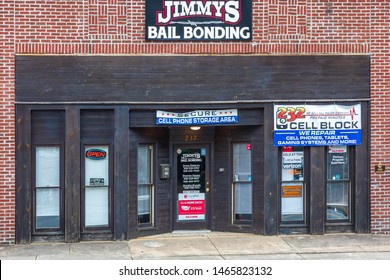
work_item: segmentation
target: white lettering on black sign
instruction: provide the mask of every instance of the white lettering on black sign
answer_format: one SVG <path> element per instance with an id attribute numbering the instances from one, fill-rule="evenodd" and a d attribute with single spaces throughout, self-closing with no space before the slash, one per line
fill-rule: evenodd
<path id="1" fill-rule="evenodd" d="M 176 0 L 169 1 L 165 0 L 146 1 L 146 40 L 250 40 L 252 36 L 252 1 L 234 0 L 215 1 L 213 0 L 200 0 L 196 1 Z"/>

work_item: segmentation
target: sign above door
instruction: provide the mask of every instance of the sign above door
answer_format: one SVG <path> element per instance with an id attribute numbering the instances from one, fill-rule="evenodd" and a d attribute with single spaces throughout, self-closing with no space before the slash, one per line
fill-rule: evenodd
<path id="1" fill-rule="evenodd" d="M 238 109 L 224 109 L 222 110 L 197 110 L 189 112 L 180 113 L 163 111 L 156 111 L 156 125 L 186 125 L 190 126 L 197 125 L 205 125 L 228 124 L 238 124 Z"/>

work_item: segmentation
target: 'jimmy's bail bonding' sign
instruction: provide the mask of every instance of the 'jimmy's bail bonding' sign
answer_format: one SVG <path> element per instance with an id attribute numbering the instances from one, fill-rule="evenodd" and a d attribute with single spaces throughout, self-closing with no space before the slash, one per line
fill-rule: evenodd
<path id="1" fill-rule="evenodd" d="M 338 105 L 274 105 L 274 146 L 327 146 L 350 145 L 357 145 L 361 144 L 361 108 L 360 104 L 348 106 Z"/>
<path id="2" fill-rule="evenodd" d="M 247 41 L 252 39 L 252 0 L 154 0 L 146 0 L 146 10 L 145 14 L 146 30 L 146 40 L 188 41 L 193 40 L 211 41 L 216 40 L 234 40 Z"/>

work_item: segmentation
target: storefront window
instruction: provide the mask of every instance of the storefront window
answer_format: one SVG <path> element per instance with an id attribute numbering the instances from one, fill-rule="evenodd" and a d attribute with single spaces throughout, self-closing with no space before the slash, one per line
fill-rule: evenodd
<path id="1" fill-rule="evenodd" d="M 138 224 L 152 224 L 153 222 L 152 218 L 153 218 L 152 212 L 153 208 L 153 174 L 152 169 L 153 159 L 152 161 L 153 153 L 153 146 L 147 145 L 139 145 L 138 150 L 138 168 L 137 166 L 138 174 L 138 185 L 137 189 L 138 195 Z"/>
<path id="2" fill-rule="evenodd" d="M 36 147 L 36 155 L 35 192 L 36 201 L 35 204 L 35 229 L 56 229 L 60 228 L 60 160 L 60 147 Z"/>
<path id="3" fill-rule="evenodd" d="M 282 178 L 281 187 L 281 222 L 304 222 L 304 196 L 305 192 L 304 169 L 304 152 L 302 147 L 282 147 L 282 169 L 281 180 Z"/>
<path id="4" fill-rule="evenodd" d="M 109 227 L 109 151 L 108 146 L 86 146 L 85 149 L 85 227 Z"/>
<path id="5" fill-rule="evenodd" d="M 330 146 L 327 155 L 327 220 L 348 220 L 350 217 L 350 196 L 349 163 L 349 155 L 347 146 Z"/>
<path id="6" fill-rule="evenodd" d="M 233 218 L 234 222 L 247 221 L 252 221 L 252 167 L 251 144 L 243 143 L 233 144 L 233 210 L 234 216 Z"/>

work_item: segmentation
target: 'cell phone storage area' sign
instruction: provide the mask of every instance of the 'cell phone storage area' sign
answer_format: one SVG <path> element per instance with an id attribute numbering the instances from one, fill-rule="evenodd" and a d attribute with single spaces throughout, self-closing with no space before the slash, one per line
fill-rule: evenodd
<path id="1" fill-rule="evenodd" d="M 317 146 L 350 145 L 361 145 L 361 105 L 357 104 L 349 106 L 339 105 L 334 104 L 332 105 L 274 105 L 274 146 Z"/>

